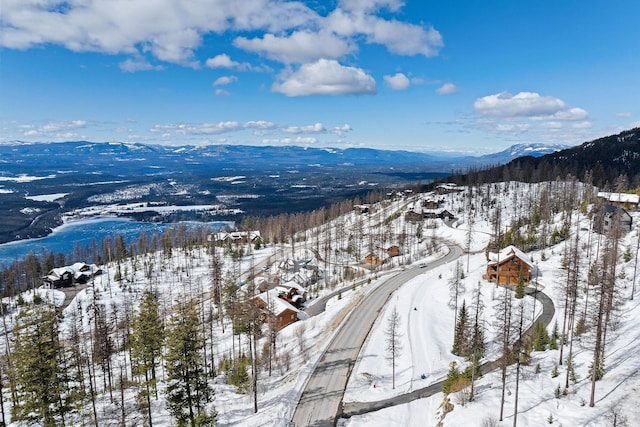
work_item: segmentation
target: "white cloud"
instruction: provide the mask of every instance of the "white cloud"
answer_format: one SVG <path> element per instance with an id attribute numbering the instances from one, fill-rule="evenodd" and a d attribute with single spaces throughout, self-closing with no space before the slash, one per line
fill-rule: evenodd
<path id="1" fill-rule="evenodd" d="M 296 137 L 295 142 L 299 144 L 314 144 L 318 142 L 318 139 L 314 137 Z"/>
<path id="2" fill-rule="evenodd" d="M 584 121 L 582 122 L 574 123 L 572 126 L 573 129 L 588 129 L 592 128 L 592 123 L 588 121 Z"/>
<path id="3" fill-rule="evenodd" d="M 363 70 L 355 67 L 344 66 L 333 60 L 321 59 L 314 63 L 304 64 L 295 72 L 281 76 L 282 81 L 273 85 L 271 90 L 290 96 L 329 95 L 370 94 L 376 94 L 376 84 L 374 79 Z"/>
<path id="4" fill-rule="evenodd" d="M 219 88 L 217 88 L 214 93 L 215 93 L 216 96 L 229 96 L 230 94 L 231 93 L 223 89 Z"/>
<path id="5" fill-rule="evenodd" d="M 592 125 L 587 112 L 581 108 L 568 106 L 563 100 L 552 96 L 545 96 L 532 92 L 521 92 L 515 95 L 504 92 L 476 99 L 474 106 L 476 114 L 470 126 L 478 130 L 495 134 L 509 142 L 519 141 L 526 142 L 536 141 L 541 142 L 553 142 L 576 143 L 585 141 L 594 137 L 591 132 Z"/>
<path id="6" fill-rule="evenodd" d="M 65 120 L 59 121 L 50 121 L 40 126 L 30 125 L 19 125 L 17 126 L 25 137 L 38 138 L 52 140 L 67 140 L 77 138 L 82 138 L 82 136 L 74 132 L 79 129 L 83 129 L 88 126 L 88 122 L 84 120 L 73 120 L 69 121 Z"/>
<path id="7" fill-rule="evenodd" d="M 307 145 L 312 144 L 316 144 L 318 141 L 318 139 L 313 137 L 301 137 L 291 138 L 285 137 L 287 138 L 271 138 L 263 139 L 262 143 L 266 145 L 282 145 L 299 144 L 303 144 Z"/>
<path id="8" fill-rule="evenodd" d="M 211 135 L 255 129 L 261 130 L 266 129 L 272 129 L 276 127 L 274 123 L 266 121 L 250 121 L 243 123 L 236 121 L 223 121 L 225 122 L 211 123 L 187 124 L 156 124 L 149 130 L 154 133 L 159 133 L 166 137 L 177 135 Z"/>
<path id="9" fill-rule="evenodd" d="M 341 137 L 346 133 L 352 130 L 351 126 L 347 124 L 344 124 L 344 125 L 336 127 L 335 127 L 330 131 L 333 133 Z"/>
<path id="10" fill-rule="evenodd" d="M 441 36 L 435 28 L 400 21 L 407 18 L 400 14 L 394 19 L 388 16 L 399 12 L 404 3 L 400 0 L 344 0 L 327 14 L 320 15 L 303 2 L 275 0 L 246 0 L 238 1 L 218 0 L 177 2 L 173 0 L 4 0 L 0 46 L 12 49 L 25 49 L 48 44 L 59 45 L 76 52 L 95 52 L 130 55 L 132 59 L 122 62 L 119 67 L 128 72 L 156 69 L 144 57 L 151 54 L 157 60 L 197 68 L 201 65 L 196 53 L 207 34 L 215 34 L 224 39 L 234 39 L 235 46 L 287 64 L 301 64 L 315 61 L 321 58 L 340 59 L 357 51 L 360 43 L 382 44 L 393 54 L 435 56 L 443 45 Z M 251 64 L 233 61 L 227 54 L 221 54 L 205 60 L 206 67 L 235 69 L 241 71 L 256 70 Z"/>
<path id="11" fill-rule="evenodd" d="M 616 117 L 623 118 L 630 118 L 632 116 L 631 113 L 627 112 L 618 112 L 617 114 L 616 112 Z"/>
<path id="12" fill-rule="evenodd" d="M 393 90 L 404 90 L 408 89 L 410 85 L 410 81 L 404 74 L 400 73 L 396 73 L 394 76 L 386 75 L 385 74 L 384 79 L 385 83 Z"/>
<path id="13" fill-rule="evenodd" d="M 269 129 L 273 129 L 276 127 L 275 123 L 267 121 L 249 121 L 245 123 L 245 127 L 251 129 L 260 129 L 264 130 Z"/>
<path id="14" fill-rule="evenodd" d="M 477 99 L 474 104 L 474 109 L 479 115 L 487 117 L 518 118 L 527 118 L 537 120 L 548 119 L 565 121 L 570 120 L 583 120 L 589 115 L 586 111 L 580 108 L 570 108 L 561 100 L 557 98 L 549 96 L 541 96 L 537 93 L 531 92 L 521 92 L 515 95 L 505 92 L 487 96 Z"/>
<path id="15" fill-rule="evenodd" d="M 548 121 L 541 124 L 540 127 L 546 129 L 554 130 L 561 129 L 564 127 L 563 123 L 558 121 Z"/>
<path id="16" fill-rule="evenodd" d="M 144 58 L 130 58 L 118 64 L 122 71 L 133 73 L 133 72 L 155 70 L 162 70 L 163 66 L 155 66 L 150 63 Z"/>
<path id="17" fill-rule="evenodd" d="M 236 69 L 240 71 L 245 71 L 253 69 L 249 63 L 241 63 L 234 61 L 226 54 L 220 54 L 208 59 L 205 62 L 205 66 L 212 69 L 221 68 Z"/>
<path id="18" fill-rule="evenodd" d="M 352 12 L 338 8 L 326 17 L 325 28 L 343 37 L 356 37 L 365 36 L 366 42 L 384 45 L 392 53 L 409 56 L 420 55 L 431 57 L 438 55 L 440 49 L 444 45 L 440 33 L 432 27 L 425 27 L 396 20 L 386 20 L 377 16 L 361 12 Z"/>
<path id="19" fill-rule="evenodd" d="M 217 134 L 242 130 L 244 126 L 240 123 L 235 121 L 228 121 L 226 122 L 194 124 L 175 124 L 155 125 L 149 130 L 152 132 L 161 133 L 165 136 L 178 135 L 206 135 Z"/>
<path id="20" fill-rule="evenodd" d="M 346 40 L 326 31 L 316 32 L 306 30 L 295 32 L 288 36 L 276 36 L 272 34 L 266 34 L 261 38 L 248 39 L 244 37 L 237 37 L 232 44 L 238 48 L 257 53 L 286 64 L 312 62 L 321 58 L 336 59 L 342 57 L 355 50 L 356 46 Z"/>
<path id="21" fill-rule="evenodd" d="M 443 85 L 436 89 L 436 93 L 440 95 L 449 95 L 454 94 L 458 92 L 458 89 L 456 85 L 452 83 L 444 83 Z"/>
<path id="22" fill-rule="evenodd" d="M 345 10 L 361 12 L 373 12 L 385 8 L 392 12 L 398 11 L 404 4 L 404 2 L 400 0 L 339 0 L 339 7 Z"/>
<path id="23" fill-rule="evenodd" d="M 71 130 L 80 128 L 84 128 L 88 125 L 87 121 L 81 120 L 73 120 L 71 121 L 56 121 L 50 122 L 42 126 L 38 131 L 45 132 L 57 132 Z"/>
<path id="24" fill-rule="evenodd" d="M 316 124 L 305 126 L 291 126 L 280 129 L 286 133 L 298 134 L 303 133 L 322 133 L 326 132 L 326 129 L 322 123 L 316 123 Z"/>
<path id="25" fill-rule="evenodd" d="M 439 32 L 432 27 L 425 29 L 419 26 L 403 23 L 396 21 L 387 21 L 379 19 L 374 19 L 372 30 L 368 35 L 370 42 L 385 45 L 390 52 L 401 55 L 409 56 L 421 54 L 426 57 L 433 57 L 438 55 L 440 49 L 443 45 L 442 37 Z"/>
<path id="26" fill-rule="evenodd" d="M 228 76 L 224 76 L 220 77 L 214 81 L 213 86 L 218 86 L 227 85 L 235 82 L 239 79 L 236 76 L 232 75 Z"/>
<path id="27" fill-rule="evenodd" d="M 558 111 L 550 117 L 556 120 L 569 121 L 585 120 L 584 119 L 588 118 L 588 112 L 581 108 L 569 108 L 569 109 Z"/>

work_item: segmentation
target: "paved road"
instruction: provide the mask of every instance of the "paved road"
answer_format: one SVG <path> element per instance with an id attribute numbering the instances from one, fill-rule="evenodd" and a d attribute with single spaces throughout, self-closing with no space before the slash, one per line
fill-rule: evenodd
<path id="1" fill-rule="evenodd" d="M 355 415 L 360 415 L 401 404 L 405 404 L 418 399 L 431 396 L 441 391 L 443 381 L 440 381 L 423 388 L 415 390 L 409 393 L 397 396 L 384 400 L 372 402 L 352 402 L 344 404 L 342 410 L 342 418 L 348 418 Z M 535 292 L 533 288 L 527 288 L 526 294 L 534 297 L 542 304 L 543 310 L 537 320 L 543 322 L 547 327 L 555 315 L 555 308 L 551 299 L 545 294 L 539 291 Z M 481 367 L 484 374 L 500 368 L 500 360 L 484 362 Z M 532 333 L 533 326 L 523 333 L 526 335 Z"/>
<path id="2" fill-rule="evenodd" d="M 362 346 L 377 317 L 392 293 L 403 284 L 427 270 L 452 261 L 461 256 L 463 252 L 457 245 L 449 244 L 450 252 L 444 257 L 431 263 L 428 268 L 411 267 L 390 278 L 366 295 L 358 306 L 354 308 L 347 320 L 343 322 L 309 380 L 294 413 L 293 420 L 296 426 L 332 427 L 341 416 L 342 400 L 349 376 Z"/>

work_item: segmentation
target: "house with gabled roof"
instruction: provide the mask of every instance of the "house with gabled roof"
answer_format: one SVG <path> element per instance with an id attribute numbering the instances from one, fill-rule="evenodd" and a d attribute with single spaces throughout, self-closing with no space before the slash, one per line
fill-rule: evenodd
<path id="1" fill-rule="evenodd" d="M 511 245 L 496 253 L 487 252 L 487 266 L 485 278 L 489 281 L 509 285 L 515 285 L 521 280 L 525 283 L 529 282 L 531 278 L 531 273 L 534 267 L 529 257 L 519 249 Z"/>
<path id="2" fill-rule="evenodd" d="M 605 234 L 612 230 L 617 220 L 620 232 L 625 234 L 632 230 L 632 216 L 623 208 L 609 204 L 605 204 L 596 214 L 594 217 L 593 230 L 598 233 Z"/>
<path id="3" fill-rule="evenodd" d="M 370 209 L 370 205 L 368 204 L 359 204 L 353 206 L 354 211 L 361 214 L 369 213 Z"/>
<path id="4" fill-rule="evenodd" d="M 416 223 L 417 222 L 422 222 L 424 218 L 423 219 L 423 214 L 421 209 L 419 210 L 415 209 L 411 209 L 405 213 L 405 220 L 408 222 Z"/>
<path id="5" fill-rule="evenodd" d="M 431 196 L 422 200 L 422 207 L 426 208 L 427 209 L 439 209 L 444 201 L 442 196 L 439 197 Z"/>
<path id="6" fill-rule="evenodd" d="M 453 214 L 452 214 L 447 210 L 443 208 L 438 208 L 440 209 L 424 209 L 423 212 L 423 217 L 426 219 L 435 219 L 437 218 L 445 220 L 450 220 L 454 218 Z"/>
<path id="7" fill-rule="evenodd" d="M 276 320 L 278 329 L 281 329 L 299 320 L 300 310 L 282 298 L 281 298 L 278 290 L 275 288 L 257 295 L 254 299 L 256 305 L 262 309 L 265 316 L 271 316 Z"/>
<path id="8" fill-rule="evenodd" d="M 279 296 L 296 307 L 300 307 L 307 299 L 307 289 L 295 281 L 289 281 L 275 286 L 275 289 L 279 292 Z"/>
<path id="9" fill-rule="evenodd" d="M 640 205 L 640 195 L 636 194 L 623 193 L 607 192 L 598 192 L 597 196 L 600 198 L 605 199 L 608 204 L 617 207 L 637 210 Z"/>
<path id="10" fill-rule="evenodd" d="M 95 264 L 89 264 L 78 262 L 70 266 L 67 266 L 55 268 L 49 271 L 47 275 L 42 278 L 45 285 L 49 286 L 51 288 L 69 287 L 75 284 L 82 284 L 87 282 L 97 275 L 101 274 L 102 270 Z"/>
<path id="11" fill-rule="evenodd" d="M 246 244 L 250 242 L 254 244 L 257 242 L 261 242 L 262 240 L 261 234 L 259 230 L 255 230 L 253 231 L 233 231 L 229 232 L 223 231 L 215 233 L 209 237 L 209 241 L 213 240 L 215 244 L 232 245 Z"/>
<path id="12" fill-rule="evenodd" d="M 371 252 L 364 256 L 364 263 L 370 265 L 374 266 L 378 266 L 383 265 L 386 261 L 386 257 L 381 256 L 374 252 Z"/>
<path id="13" fill-rule="evenodd" d="M 437 185 L 435 190 L 437 194 L 441 195 L 443 194 L 447 194 L 460 192 L 464 191 L 465 187 L 459 186 L 453 183 L 443 183 L 438 185 Z"/>

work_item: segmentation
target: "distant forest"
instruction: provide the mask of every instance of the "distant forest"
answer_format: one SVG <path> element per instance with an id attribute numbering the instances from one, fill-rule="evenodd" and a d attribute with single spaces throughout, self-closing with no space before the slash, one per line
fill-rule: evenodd
<path id="1" fill-rule="evenodd" d="M 570 175 L 583 182 L 592 184 L 603 190 L 625 191 L 640 188 L 640 128 L 636 128 L 614 135 L 608 136 L 591 141 L 575 147 L 536 158 L 528 156 L 516 159 L 505 165 L 482 169 L 472 169 L 454 174 L 450 179 L 459 184 L 477 184 L 503 181 L 540 182 L 566 178 Z"/>

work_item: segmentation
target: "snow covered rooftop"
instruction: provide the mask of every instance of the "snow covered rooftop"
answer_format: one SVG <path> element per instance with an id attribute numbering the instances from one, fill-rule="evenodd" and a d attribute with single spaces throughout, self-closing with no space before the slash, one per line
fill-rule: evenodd
<path id="1" fill-rule="evenodd" d="M 598 197 L 606 199 L 610 202 L 619 203 L 625 203 L 636 204 L 636 205 L 640 203 L 640 195 L 635 194 L 623 193 L 598 192 Z"/>
<path id="2" fill-rule="evenodd" d="M 298 313 L 301 311 L 283 299 L 279 297 L 279 291 L 276 289 L 272 289 L 262 293 L 256 297 L 264 301 L 268 309 L 276 316 L 288 310 Z"/>
<path id="3" fill-rule="evenodd" d="M 532 268 L 534 266 L 529 257 L 522 251 L 513 245 L 509 245 L 498 253 L 489 253 L 489 265 L 495 264 L 501 262 L 514 256 L 518 257 L 520 259 Z"/>

